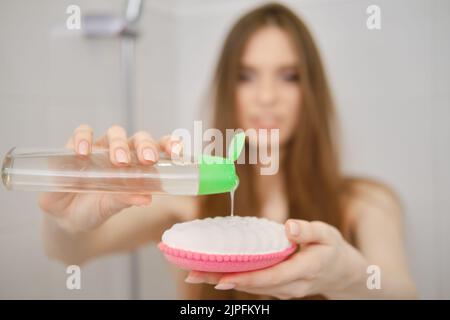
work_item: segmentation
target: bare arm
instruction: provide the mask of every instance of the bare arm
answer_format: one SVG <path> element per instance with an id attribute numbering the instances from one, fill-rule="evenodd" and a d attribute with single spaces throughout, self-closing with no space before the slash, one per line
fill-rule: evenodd
<path id="1" fill-rule="evenodd" d="M 404 244 L 403 217 L 402 209 L 399 201 L 395 195 L 388 190 L 378 186 L 362 184 L 359 191 L 360 195 L 354 200 L 351 210 L 351 216 L 354 218 L 353 227 L 355 238 L 356 246 L 370 265 L 375 265 L 379 267 L 381 272 L 381 290 L 365 290 L 369 297 L 377 296 L 381 298 L 417 298 L 417 291 L 409 270 Z M 362 278 L 365 283 L 368 273 Z"/>
<path id="2" fill-rule="evenodd" d="M 150 242 L 157 242 L 161 239 L 162 233 L 174 223 L 194 218 L 195 212 L 195 200 L 187 197 L 161 196 L 153 196 L 153 202 L 147 207 L 141 207 L 135 206 L 124 209 L 119 213 L 110 218 L 98 228 L 84 232 L 71 233 L 61 228 L 51 215 L 46 214 L 43 221 L 42 230 L 45 251 L 49 257 L 59 260 L 67 264 L 82 264 L 93 258 L 114 253 L 130 251 Z"/>

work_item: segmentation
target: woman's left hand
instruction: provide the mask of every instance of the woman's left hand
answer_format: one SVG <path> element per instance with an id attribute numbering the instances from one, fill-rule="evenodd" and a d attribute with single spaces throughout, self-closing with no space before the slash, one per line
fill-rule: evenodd
<path id="1" fill-rule="evenodd" d="M 317 221 L 312 222 L 290 219 L 285 224 L 286 235 L 290 240 L 299 244 L 300 249 L 283 262 L 265 269 L 239 273 L 214 273 L 191 271 L 186 279 L 188 283 L 204 283 L 214 284 L 216 289 L 223 290 L 233 289 L 259 295 L 267 295 L 282 299 L 300 298 L 311 295 L 322 294 L 329 298 L 335 298 L 346 297 L 346 292 L 354 290 L 359 291 L 365 288 L 368 264 L 361 254 L 343 238 L 340 232 L 334 227 L 323 222 Z"/>

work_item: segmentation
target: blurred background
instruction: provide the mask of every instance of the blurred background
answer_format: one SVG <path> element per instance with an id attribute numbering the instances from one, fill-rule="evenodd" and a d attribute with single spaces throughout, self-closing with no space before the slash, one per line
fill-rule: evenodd
<path id="1" fill-rule="evenodd" d="M 135 26 L 137 36 L 86 37 L 79 31 L 66 29 L 67 10 L 68 5 L 79 5 L 82 16 L 96 13 L 123 16 L 128 2 L 119 0 L 39 0 L 0 0 L 0 153 L 2 158 L 11 147 L 62 147 L 77 125 L 88 122 L 98 135 L 115 122 L 133 129 L 149 130 L 156 138 L 180 127 L 191 128 L 194 120 L 204 118 L 204 103 L 220 48 L 228 29 L 242 13 L 265 1 L 213 0 L 144 0 L 140 17 Z M 422 298 L 450 299 L 450 125 L 450 61 L 450 2 L 445 0 L 298 0 L 282 1 L 296 11 L 309 25 L 321 50 L 338 108 L 343 136 L 343 161 L 346 172 L 373 176 L 393 186 L 404 202 L 406 238 L 409 261 Z M 157 299 L 176 298 L 174 285 L 168 266 L 153 243 L 133 253 L 100 258 L 82 267 L 82 290 L 66 290 L 66 267 L 49 259 L 43 253 L 40 236 L 41 213 L 36 203 L 36 193 L 8 192 L 2 187 L 0 191 L 0 298 L 58 298 Z M 368 30 L 366 8 L 374 4 L 381 8 L 381 30 Z"/>

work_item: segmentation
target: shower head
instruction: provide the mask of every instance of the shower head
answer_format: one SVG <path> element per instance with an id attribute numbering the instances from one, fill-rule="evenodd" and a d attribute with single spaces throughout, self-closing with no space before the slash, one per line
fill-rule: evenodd
<path id="1" fill-rule="evenodd" d="M 142 0 L 128 0 L 124 16 L 117 16 L 105 14 L 90 14 L 82 16 L 82 28 L 83 34 L 89 37 L 102 37 L 127 36 L 134 36 L 137 34 L 134 28 L 135 23 L 139 20 L 142 8 Z"/>

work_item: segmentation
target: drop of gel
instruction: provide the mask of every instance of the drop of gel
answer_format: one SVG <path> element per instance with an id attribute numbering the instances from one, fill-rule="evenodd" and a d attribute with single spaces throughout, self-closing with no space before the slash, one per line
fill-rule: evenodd
<path id="1" fill-rule="evenodd" d="M 230 216 L 234 216 L 234 198 L 235 192 L 239 184 L 239 181 L 234 188 L 230 191 L 231 207 L 231 209 Z"/>
<path id="2" fill-rule="evenodd" d="M 233 216 L 234 216 L 234 197 L 235 189 L 234 189 L 230 192 L 231 204 L 231 211 L 230 215 Z"/>
<path id="3" fill-rule="evenodd" d="M 245 134 L 244 132 L 240 132 L 234 136 L 231 142 L 228 152 L 228 159 L 232 161 L 236 161 L 241 153 L 244 147 L 245 141 Z M 237 188 L 239 184 L 239 180 L 238 179 L 236 186 L 230 191 L 231 206 L 231 210 L 230 215 L 234 217 L 234 197 L 235 191 Z"/>

